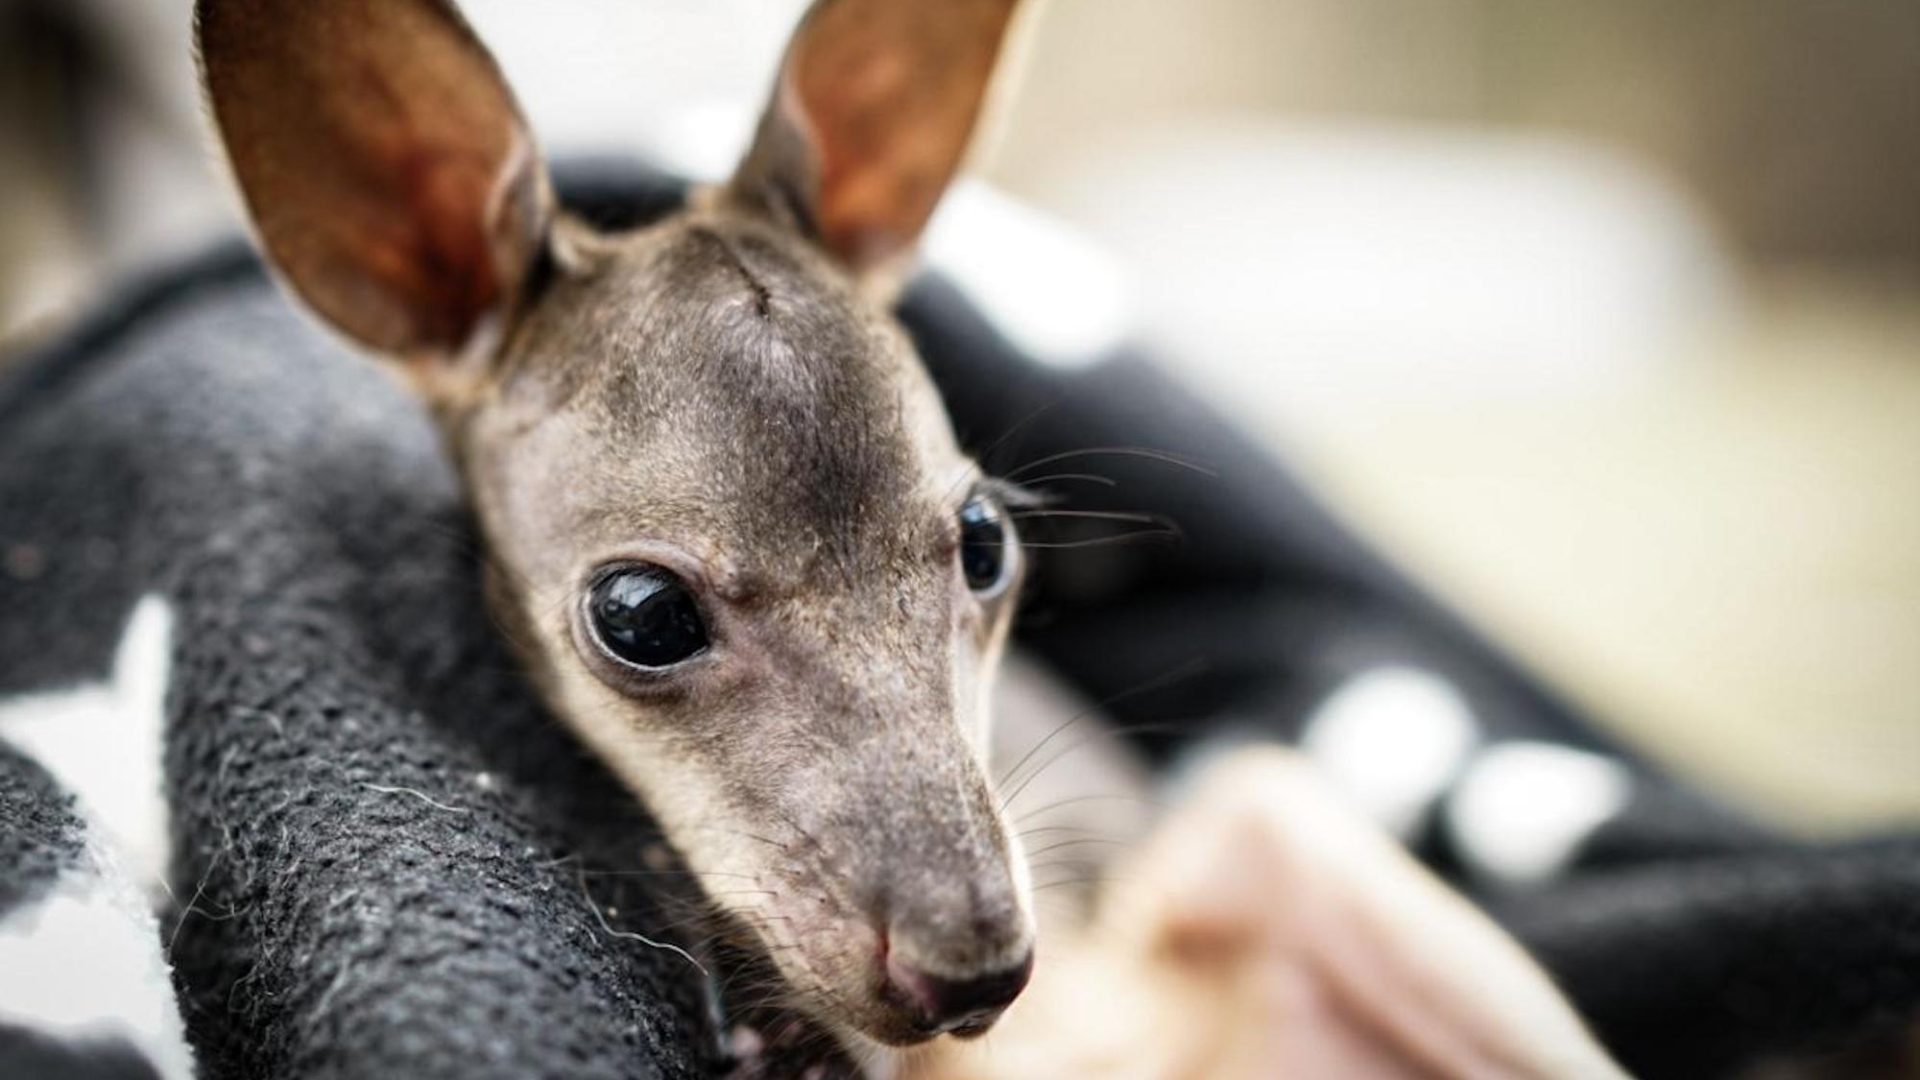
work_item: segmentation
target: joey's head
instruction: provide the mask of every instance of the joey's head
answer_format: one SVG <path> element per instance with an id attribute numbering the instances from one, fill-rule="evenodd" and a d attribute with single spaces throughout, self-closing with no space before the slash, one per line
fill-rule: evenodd
<path id="1" fill-rule="evenodd" d="M 1034 936 L 1023 863 L 984 776 L 986 684 L 1005 636 L 1020 561 L 1006 514 L 956 445 L 940 402 L 909 342 L 887 312 L 889 285 L 963 154 L 1014 0 L 820 0 L 798 28 L 753 147 L 730 183 L 693 194 L 686 208 L 629 234 L 600 234 L 556 211 L 539 155 L 494 64 L 446 0 L 199 0 L 202 69 L 215 116 L 263 248 L 289 287 L 341 333 L 391 360 L 430 401 L 466 478 L 490 551 L 493 595 L 557 712 L 644 798 L 730 923 L 777 966 L 802 1007 L 839 1026 L 891 1044 L 983 1030 L 1026 982 Z"/>

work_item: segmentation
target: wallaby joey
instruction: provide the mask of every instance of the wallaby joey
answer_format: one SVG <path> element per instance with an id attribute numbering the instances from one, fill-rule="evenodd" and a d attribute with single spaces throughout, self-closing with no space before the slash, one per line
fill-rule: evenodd
<path id="1" fill-rule="evenodd" d="M 404 371 L 431 406 L 464 477 L 488 547 L 491 593 L 552 707 L 644 800 L 733 929 L 774 964 L 802 1008 L 839 1030 L 893 1045 L 985 1030 L 1028 981 L 1034 934 L 1025 864 L 985 775 L 986 691 L 1005 641 L 1021 558 L 1006 511 L 957 446 L 938 396 L 887 305 L 900 268 L 964 154 L 1015 0 L 819 0 L 798 26 L 753 146 L 729 183 L 697 192 L 684 209 L 628 234 L 600 234 L 556 209 L 540 156 L 497 66 L 447 0 L 198 0 L 198 37 L 205 90 L 261 247 L 286 285 L 336 330 Z"/>

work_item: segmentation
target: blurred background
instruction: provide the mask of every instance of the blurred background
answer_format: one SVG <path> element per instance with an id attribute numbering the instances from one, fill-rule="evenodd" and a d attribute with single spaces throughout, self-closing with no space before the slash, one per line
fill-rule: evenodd
<path id="1" fill-rule="evenodd" d="M 1920 820 L 1920 3 L 1876 0 L 1043 0 L 1033 15 L 966 200 L 1009 194 L 1077 232 L 1055 236 L 1074 272 L 1037 284 L 1019 279 L 1019 257 L 975 267 L 972 282 L 1033 306 L 1063 358 L 1121 332 L 1146 336 L 1223 408 L 1290 457 L 1360 526 L 1497 639 L 1649 750 L 1764 817 L 1816 831 Z M 110 282 L 237 227 L 192 85 L 188 0 L 0 0 L 0 349 L 53 332 Z M 632 148 L 718 176 L 743 144 L 799 0 L 468 0 L 464 5 L 508 72 L 550 155 Z"/>

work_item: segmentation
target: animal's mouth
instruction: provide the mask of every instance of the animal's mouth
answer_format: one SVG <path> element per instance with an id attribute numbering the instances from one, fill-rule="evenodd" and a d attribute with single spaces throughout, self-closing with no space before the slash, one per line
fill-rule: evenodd
<path id="1" fill-rule="evenodd" d="M 896 1011 L 901 1019 L 862 1031 L 869 1037 L 889 1045 L 905 1047 L 923 1044 L 945 1034 L 965 1040 L 983 1036 L 996 1024 L 1005 1010 L 1004 1006 L 972 1013 L 961 1019 L 950 1021 L 930 1021 L 910 1006 L 890 1002 L 889 1007 Z"/>
<path id="2" fill-rule="evenodd" d="M 980 1011 L 956 1020 L 937 1020 L 930 1018 L 914 1005 L 883 989 L 872 998 L 876 1008 L 866 1015 L 849 1020 L 849 1026 L 867 1039 L 890 1046 L 904 1048 L 925 1044 L 943 1035 L 964 1039 L 976 1038 L 985 1034 L 994 1026 L 1004 1011 L 1004 1007 Z"/>

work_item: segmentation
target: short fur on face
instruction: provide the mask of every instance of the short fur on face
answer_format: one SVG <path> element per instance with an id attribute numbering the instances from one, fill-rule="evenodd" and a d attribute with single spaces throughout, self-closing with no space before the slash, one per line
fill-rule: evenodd
<path id="1" fill-rule="evenodd" d="M 985 690 L 1007 631 L 1011 589 L 985 599 L 970 591 L 958 564 L 960 508 L 977 490 L 932 385 L 884 304 L 893 273 L 958 163 L 1013 7 L 1011 0 L 957 0 L 936 10 L 902 0 L 821 0 L 799 26 L 756 143 L 732 184 L 697 194 L 686 209 L 628 235 L 602 235 L 556 212 L 531 139 L 491 60 L 445 0 L 200 0 L 198 16 L 204 83 L 262 245 L 286 283 L 341 332 L 401 364 L 434 407 L 465 477 L 489 548 L 490 590 L 554 708 L 643 798 L 731 924 L 779 968 L 801 1006 L 836 1025 L 885 1042 L 917 1042 L 932 1030 L 888 989 L 888 957 L 941 979 L 967 980 L 1023 965 L 1033 938 L 1024 865 L 984 776 Z M 711 647 L 665 674 L 643 674 L 607 655 L 586 627 L 585 595 L 604 568 L 634 562 L 671 570 L 696 597 Z"/>
<path id="2" fill-rule="evenodd" d="M 817 979 L 855 1003 L 878 993 L 879 929 L 962 911 L 979 932 L 926 937 L 938 953 L 916 958 L 943 971 L 995 970 L 1028 948 L 1024 897 L 1013 877 L 1014 854 L 981 766 L 985 728 L 980 692 L 1006 633 L 1008 603 L 978 604 L 955 571 L 958 503 L 970 495 L 972 468 L 954 445 L 937 398 L 898 329 L 820 270 L 818 256 L 761 221 L 697 212 L 628 237 L 588 239 L 505 354 L 511 368 L 496 393 L 459 423 L 465 464 L 494 549 L 498 596 L 523 618 L 536 669 L 558 709 L 646 800 L 686 858 L 757 932 L 797 986 Z M 586 641 L 579 598 L 595 569 L 627 558 L 666 566 L 699 587 L 716 645 L 669 686 L 627 679 Z M 878 1012 L 848 1019 L 880 1037 L 908 1038 Z M 614 353 L 628 362 L 579 361 Z"/>

